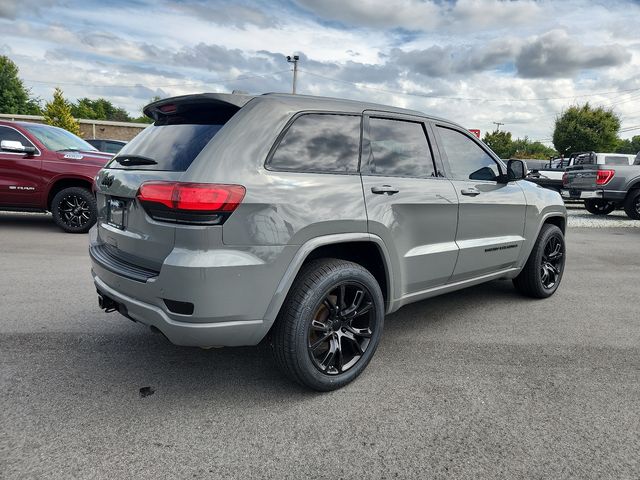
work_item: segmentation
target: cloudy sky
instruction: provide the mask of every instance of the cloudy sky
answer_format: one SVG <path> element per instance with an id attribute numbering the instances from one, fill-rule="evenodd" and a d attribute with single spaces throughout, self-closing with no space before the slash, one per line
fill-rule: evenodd
<path id="1" fill-rule="evenodd" d="M 587 101 L 612 108 L 621 115 L 624 139 L 640 132 L 640 108 L 640 3 L 636 0 L 513 0 L 270 0 L 244 1 L 94 0 L 0 0 L 0 52 L 17 62 L 26 85 L 42 99 L 49 99 L 54 87 L 59 85 L 70 99 L 105 97 L 134 114 L 155 94 L 163 97 L 196 92 L 242 90 L 253 93 L 290 91 L 292 74 L 285 55 L 300 54 L 299 93 L 362 99 L 407 107 L 452 119 L 467 127 L 493 131 L 497 121 L 516 135 L 549 142 L 556 114 L 573 103 Z"/>

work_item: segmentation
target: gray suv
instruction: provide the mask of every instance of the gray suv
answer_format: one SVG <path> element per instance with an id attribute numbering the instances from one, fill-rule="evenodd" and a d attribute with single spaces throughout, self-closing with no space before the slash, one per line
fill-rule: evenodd
<path id="1" fill-rule="evenodd" d="M 101 307 L 161 331 L 174 344 L 199 347 L 255 345 L 266 338 L 272 345 L 276 362 L 290 378 L 316 390 L 332 390 L 347 384 L 360 374 L 371 359 L 381 338 L 385 315 L 409 303 L 496 279 L 512 279 L 518 291 L 541 299 L 555 293 L 564 270 L 566 211 L 559 194 L 523 180 L 527 167 L 517 159 L 506 164 L 465 129 L 453 123 L 410 110 L 346 100 L 282 94 L 251 95 L 199 94 L 156 101 L 144 109 L 155 122 L 125 146 L 96 177 L 99 219 L 90 236 L 92 271 Z"/>

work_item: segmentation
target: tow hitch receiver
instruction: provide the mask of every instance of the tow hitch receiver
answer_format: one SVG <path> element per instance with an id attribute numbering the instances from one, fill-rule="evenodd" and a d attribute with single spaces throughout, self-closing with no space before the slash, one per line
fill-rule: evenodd
<path id="1" fill-rule="evenodd" d="M 98 291 L 98 301 L 99 307 L 107 313 L 118 311 L 118 304 L 114 300 Z"/>

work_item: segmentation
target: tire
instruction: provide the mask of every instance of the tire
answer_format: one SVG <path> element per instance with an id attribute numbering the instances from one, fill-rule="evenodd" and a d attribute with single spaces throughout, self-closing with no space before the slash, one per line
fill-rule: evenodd
<path id="1" fill-rule="evenodd" d="M 596 215 L 607 215 L 615 210 L 615 203 L 606 201 L 601 199 L 588 199 L 584 201 L 585 209 L 590 213 Z"/>
<path id="2" fill-rule="evenodd" d="M 629 218 L 636 220 L 640 220 L 640 189 L 634 189 L 629 192 L 627 196 L 624 204 L 624 208 L 625 212 Z"/>
<path id="3" fill-rule="evenodd" d="M 514 286 L 521 293 L 532 298 L 547 298 L 554 294 L 560 284 L 564 270 L 566 255 L 564 236 L 560 228 L 551 224 L 544 224 L 542 228 L 531 253 L 523 269 L 517 277 L 513 279 Z M 557 246 L 557 255 L 552 255 L 551 251 L 556 251 Z"/>
<path id="4" fill-rule="evenodd" d="M 384 301 L 380 287 L 371 273 L 357 263 L 336 259 L 317 259 L 304 266 L 295 281 L 279 314 L 272 332 L 271 345 L 275 360 L 281 370 L 291 379 L 302 385 L 318 391 L 328 391 L 340 388 L 354 380 L 364 370 L 374 354 L 382 333 L 384 321 Z M 358 291 L 362 292 L 358 303 Z"/>
<path id="5" fill-rule="evenodd" d="M 70 187 L 62 190 L 55 195 L 51 204 L 51 209 L 55 223 L 66 232 L 71 233 L 85 233 L 96 223 L 97 215 L 97 206 L 95 198 L 91 191 L 85 188 L 79 187 Z"/>

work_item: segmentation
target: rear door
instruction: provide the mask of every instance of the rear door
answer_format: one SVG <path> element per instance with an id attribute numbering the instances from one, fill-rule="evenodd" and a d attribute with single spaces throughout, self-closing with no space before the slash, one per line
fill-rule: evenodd
<path id="1" fill-rule="evenodd" d="M 453 184 L 459 205 L 457 232 L 455 240 L 459 249 L 459 255 L 451 281 L 456 282 L 490 273 L 511 267 L 517 262 L 524 239 L 526 200 L 523 190 L 516 182 L 502 183 L 500 175 L 506 170 L 480 141 L 466 131 L 450 125 L 441 125 L 436 123 L 433 128 L 437 133 L 438 148 L 445 162 L 447 175 Z"/>
<path id="2" fill-rule="evenodd" d="M 18 141 L 24 146 L 36 147 L 36 151 L 34 155 L 0 150 L 0 205 L 6 207 L 32 208 L 39 207 L 42 193 L 41 170 L 41 151 L 20 132 L 15 128 L 7 126 L 0 126 L 0 140 Z"/>
<path id="3" fill-rule="evenodd" d="M 361 174 L 367 211 L 369 232 L 382 238 L 390 251 L 395 272 L 401 272 L 401 281 L 396 283 L 396 298 L 415 293 L 446 283 L 453 271 L 458 252 L 455 242 L 457 219 L 457 199 L 452 183 L 437 173 L 443 169 L 435 160 L 424 119 L 374 112 L 365 114 L 361 163 Z"/>

